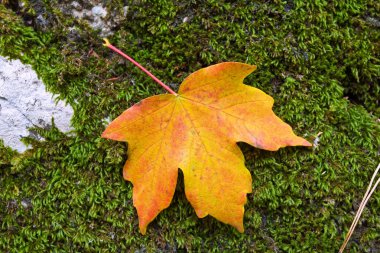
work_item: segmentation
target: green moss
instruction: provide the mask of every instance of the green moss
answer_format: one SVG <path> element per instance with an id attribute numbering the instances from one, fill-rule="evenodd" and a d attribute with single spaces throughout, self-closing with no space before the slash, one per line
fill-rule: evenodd
<path id="1" fill-rule="evenodd" d="M 288 2 L 206 1 L 199 3 L 188 1 L 143 1 L 130 2 L 127 18 L 109 39 L 157 75 L 160 79 L 176 88 L 188 74 L 204 66 L 223 61 L 240 61 L 258 65 L 258 70 L 246 79 L 245 83 L 258 87 L 275 98 L 274 111 L 293 127 L 297 133 L 312 141 L 320 132 L 318 146 L 313 149 L 297 148 L 286 148 L 276 152 L 263 151 L 241 144 L 253 181 L 253 194 L 249 194 L 244 222 L 246 231 L 243 235 L 210 217 L 198 219 L 185 197 L 182 177 L 178 183 L 177 190 L 170 207 L 162 212 L 149 227 L 146 237 L 139 234 L 137 214 L 132 204 L 132 185 L 123 181 L 121 171 L 126 158 L 127 145 L 98 138 L 105 126 L 104 119 L 108 117 L 113 119 L 129 106 L 145 97 L 164 92 L 133 66 L 103 47 L 101 39 L 85 23 L 68 17 L 59 10 L 55 1 L 26 1 L 25 9 L 19 12 L 25 18 L 26 12 L 32 19 L 42 8 L 52 18 L 49 27 L 29 27 L 12 11 L 0 6 L 0 55 L 18 58 L 34 67 L 51 92 L 57 93 L 74 107 L 75 113 L 73 120 L 75 135 L 62 134 L 54 126 L 49 130 L 35 129 L 46 140 L 42 142 L 24 139 L 34 147 L 26 153 L 19 155 L 0 144 L 0 251 L 19 252 L 44 251 L 65 252 L 168 251 L 253 252 L 336 252 L 342 242 L 379 157 L 380 133 L 379 125 L 371 114 L 378 115 L 379 81 L 378 45 L 379 31 L 373 28 L 380 8 L 376 1 L 316 2 L 292 1 Z M 348 247 L 350 252 L 369 252 L 379 250 L 380 194 L 374 194 Z M 122 14 L 122 1 L 116 1 L 106 6 Z M 74 33 L 69 28 L 74 26 L 78 32 Z"/>
<path id="2" fill-rule="evenodd" d="M 8 147 L 4 146 L 3 140 L 0 139 L 0 168 L 11 165 L 12 158 L 15 156 L 16 156 L 17 152 Z"/>

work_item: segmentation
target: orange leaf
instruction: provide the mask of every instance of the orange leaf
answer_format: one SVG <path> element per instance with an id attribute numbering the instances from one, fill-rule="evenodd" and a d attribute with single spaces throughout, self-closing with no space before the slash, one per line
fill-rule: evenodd
<path id="1" fill-rule="evenodd" d="M 181 85 L 177 96 L 171 94 L 159 95 L 147 98 L 125 111 L 109 125 L 101 137 L 128 142 L 128 159 L 123 169 L 124 178 L 133 183 L 133 202 L 138 212 L 140 231 L 145 235 L 147 225 L 164 209 L 168 207 L 173 197 L 177 180 L 178 168 L 182 170 L 184 175 L 186 196 L 200 218 L 210 215 L 223 222 L 232 225 L 240 232 L 244 231 L 243 225 L 244 205 L 246 201 L 246 194 L 252 192 L 251 176 L 244 164 L 244 157 L 236 142 L 245 142 L 255 147 L 274 151 L 285 146 L 312 146 L 309 142 L 293 133 L 291 127 L 278 118 L 272 111 L 273 99 L 260 90 L 243 84 L 243 79 L 254 70 L 256 66 L 232 62 L 226 62 L 199 70 L 187 77 Z"/>

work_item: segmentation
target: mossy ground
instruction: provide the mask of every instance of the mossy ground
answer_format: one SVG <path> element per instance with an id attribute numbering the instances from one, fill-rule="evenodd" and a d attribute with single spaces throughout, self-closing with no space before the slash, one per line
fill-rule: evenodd
<path id="1" fill-rule="evenodd" d="M 247 166 L 253 176 L 253 194 L 248 195 L 244 223 L 246 231 L 242 234 L 210 217 L 198 219 L 185 197 L 182 178 L 180 179 L 171 206 L 162 212 L 148 228 L 147 236 L 139 235 L 137 214 L 132 204 L 132 185 L 123 180 L 121 171 L 126 158 L 127 144 L 100 139 L 105 117 L 114 118 L 134 103 L 151 95 L 164 92 L 136 68 L 102 46 L 102 40 L 85 23 L 71 18 L 58 9 L 56 1 L 25 1 L 24 9 L 16 9 L 8 0 L 5 6 L 0 4 L 0 55 L 17 58 L 33 66 L 50 90 L 71 104 L 76 112 L 73 118 L 74 135 L 61 134 L 56 128 L 35 130 L 46 139 L 42 143 L 26 137 L 25 142 L 34 146 L 21 156 L 0 144 L 0 252 L 153 252 L 197 251 L 210 252 L 336 252 L 343 240 L 374 169 L 379 161 L 380 130 L 375 118 L 379 116 L 379 22 L 380 4 L 376 1 L 243 1 L 142 1 L 128 1 L 129 13 L 109 39 L 175 89 L 187 75 L 200 68 L 223 61 L 238 61 L 258 65 L 258 70 L 244 81 L 275 97 L 274 111 L 294 128 L 297 133 L 311 141 L 321 132 L 319 145 L 313 149 L 301 148 L 286 148 L 276 152 L 266 152 L 241 143 Z M 380 195 L 378 190 L 369 202 L 350 243 L 348 252 L 380 252 Z M 121 14 L 124 1 L 111 1 L 107 7 Z M 49 22 L 44 28 L 33 22 L 37 14 L 42 14 Z M 58 1 L 67 5 L 71 1 Z"/>

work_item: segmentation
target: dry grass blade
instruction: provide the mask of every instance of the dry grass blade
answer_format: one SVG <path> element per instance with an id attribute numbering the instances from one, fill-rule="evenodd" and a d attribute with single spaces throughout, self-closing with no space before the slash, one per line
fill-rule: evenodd
<path id="1" fill-rule="evenodd" d="M 372 184 L 380 168 L 380 164 L 379 164 L 376 169 L 372 177 L 369 185 L 361 203 L 354 219 L 349 230 L 343 243 L 339 251 L 339 253 L 343 252 L 356 226 L 365 206 L 379 183 L 380 183 L 380 178 L 376 181 L 373 187 L 372 188 Z"/>

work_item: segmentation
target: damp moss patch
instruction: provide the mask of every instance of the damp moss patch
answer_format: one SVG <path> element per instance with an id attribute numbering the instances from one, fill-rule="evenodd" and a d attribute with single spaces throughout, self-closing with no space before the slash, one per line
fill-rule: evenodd
<path id="1" fill-rule="evenodd" d="M 20 155 L 0 144 L 0 251 L 11 252 L 51 251 L 64 252 L 176 251 L 305 252 L 337 252 L 351 223 L 372 174 L 379 160 L 380 131 L 378 121 L 379 31 L 376 26 L 380 10 L 376 1 L 356 1 L 333 3 L 322 1 L 314 3 L 292 2 L 206 1 L 202 3 L 142 0 L 130 3 L 125 21 L 115 28 L 110 41 L 133 57 L 175 90 L 188 74 L 200 68 L 223 61 L 238 61 L 257 65 L 258 69 L 244 81 L 261 89 L 275 98 L 274 111 L 304 137 L 316 144 L 314 149 L 288 148 L 275 152 L 262 151 L 240 143 L 253 179 L 253 193 L 248 196 L 244 221 L 246 232 L 242 234 L 210 217 L 198 219 L 185 197 L 181 175 L 171 206 L 162 212 L 149 227 L 146 237 L 139 234 L 137 215 L 132 202 L 132 185 L 122 179 L 122 169 L 126 158 L 127 144 L 100 139 L 100 135 L 109 121 L 133 104 L 146 97 L 164 92 L 136 68 L 102 46 L 102 38 L 84 21 L 75 19 L 65 12 L 64 5 L 70 5 L 71 1 L 61 1 L 59 6 L 50 1 L 29 1 L 20 9 L 7 5 L 0 5 L 0 55 L 18 59 L 32 65 L 49 90 L 70 103 L 74 109 L 72 123 L 76 135 L 64 135 L 53 125 L 48 129 L 33 128 L 45 141 L 23 138 L 34 148 Z M 380 194 L 374 193 L 347 248 L 351 252 L 375 252 L 379 250 L 380 232 L 378 211 L 380 207 Z M 124 7 L 121 0 L 105 5 L 109 13 L 121 13 Z M 41 14 L 48 22 L 43 28 L 34 20 Z M 106 19 L 117 18 L 109 14 Z"/>

